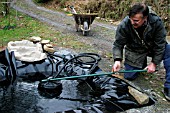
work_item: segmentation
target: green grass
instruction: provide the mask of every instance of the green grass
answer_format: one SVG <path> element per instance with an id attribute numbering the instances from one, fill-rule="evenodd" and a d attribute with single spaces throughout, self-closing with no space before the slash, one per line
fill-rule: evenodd
<path id="1" fill-rule="evenodd" d="M 0 39 L 2 43 L 6 44 L 10 41 L 12 40 L 16 40 L 27 39 L 29 37 L 33 36 L 37 36 L 44 31 L 47 27 L 45 29 L 45 26 L 41 25 L 41 23 L 30 17 L 19 13 L 16 17 L 15 12 L 16 11 L 11 11 L 10 16 L 9 15 L 6 17 L 1 17 L 0 20 L 2 24 L 1 23 L 0 37 L 1 35 Z"/>
<path id="2" fill-rule="evenodd" d="M 48 39 L 55 45 L 65 47 L 77 49 L 86 48 L 86 49 L 90 48 L 90 47 L 76 40 L 74 36 L 70 36 L 63 34 L 58 31 L 54 30 L 54 28 L 50 27 L 45 23 L 43 23 L 33 18 L 21 13 L 17 13 L 17 17 L 16 15 L 16 11 L 12 10 L 10 12 L 10 19 L 9 16 L 5 17 L 0 16 L 0 46 L 6 46 L 9 41 L 14 41 L 19 40 L 28 39 L 33 36 L 38 36 L 45 40 Z"/>

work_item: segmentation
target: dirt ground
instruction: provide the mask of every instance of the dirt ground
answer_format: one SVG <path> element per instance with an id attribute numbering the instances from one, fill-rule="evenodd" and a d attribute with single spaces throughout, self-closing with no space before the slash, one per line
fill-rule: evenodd
<path id="1" fill-rule="evenodd" d="M 113 44 L 116 27 L 117 26 L 115 26 L 109 22 L 102 22 L 97 20 L 97 19 L 93 22 L 91 26 L 91 30 L 88 36 L 84 36 L 83 37 L 82 32 L 76 32 L 76 30 L 74 24 L 75 22 L 73 17 L 71 16 L 66 15 L 65 13 L 49 10 L 43 7 L 37 6 L 30 0 L 15 0 L 14 4 L 12 4 L 12 7 L 19 11 L 27 14 L 35 18 L 46 23 L 50 26 L 53 26 L 54 29 L 61 32 L 66 35 L 71 35 L 75 37 L 79 41 L 92 46 L 92 48 L 87 50 L 85 49 L 87 48 L 82 48 L 79 50 L 74 50 L 77 52 L 90 52 L 94 50 L 96 50 L 98 54 L 102 56 L 102 60 L 99 65 L 101 69 L 102 69 L 107 72 L 111 71 L 111 70 L 113 62 L 112 56 L 107 55 L 112 53 L 112 44 Z M 165 100 L 162 95 L 163 84 L 165 79 L 165 71 L 162 65 L 162 63 L 159 71 L 154 73 L 155 74 L 142 75 L 134 81 L 130 82 L 131 83 L 143 90 L 150 95 L 156 98 L 157 98 L 157 100 L 156 104 L 150 107 L 143 108 L 130 110 L 126 112 L 133 113 L 137 113 L 135 112 L 141 113 L 145 112 L 146 113 L 168 113 L 168 109 L 167 108 L 169 107 L 170 103 Z M 169 111 L 170 113 L 170 108 Z"/>

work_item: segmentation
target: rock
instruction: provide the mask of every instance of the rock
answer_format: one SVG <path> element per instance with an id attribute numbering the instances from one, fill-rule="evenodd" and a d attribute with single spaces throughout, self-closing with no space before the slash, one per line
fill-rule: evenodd
<path id="1" fill-rule="evenodd" d="M 13 51 L 16 59 L 23 61 L 30 62 L 40 61 L 41 60 L 47 58 L 46 54 L 44 53 L 43 52 L 42 45 L 39 43 L 34 43 L 28 40 L 24 40 L 20 41 L 11 41 L 9 42 L 7 47 L 9 51 L 9 52 Z"/>
<path id="2" fill-rule="evenodd" d="M 143 105 L 148 103 L 149 101 L 149 96 L 132 87 L 130 86 L 128 86 L 129 92 L 136 100 L 140 105 Z"/>
<path id="3" fill-rule="evenodd" d="M 53 48 L 52 44 L 46 44 L 47 47 L 52 48 Z"/>
<path id="4" fill-rule="evenodd" d="M 30 36 L 30 41 L 35 42 L 40 42 L 41 40 L 41 38 L 40 37 L 32 36 L 31 38 Z"/>
<path id="5" fill-rule="evenodd" d="M 43 49 L 48 52 L 54 53 L 55 51 L 53 47 L 48 47 L 50 46 L 46 44 L 46 45 L 43 46 Z"/>
<path id="6" fill-rule="evenodd" d="M 50 42 L 50 40 L 43 40 L 42 39 L 41 44 L 49 44 Z"/>

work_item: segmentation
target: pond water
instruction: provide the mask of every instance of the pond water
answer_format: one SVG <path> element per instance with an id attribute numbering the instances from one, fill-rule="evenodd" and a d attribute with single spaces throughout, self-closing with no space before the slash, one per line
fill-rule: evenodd
<path id="1" fill-rule="evenodd" d="M 69 81 L 71 80 L 64 80 L 62 81 L 63 87 L 63 89 L 60 95 L 58 96 L 53 97 L 48 95 L 44 95 L 42 96 L 37 89 L 38 85 L 39 82 L 32 83 L 24 82 L 17 82 L 17 84 L 15 87 L 14 91 L 8 91 L 8 93 L 4 96 L 3 96 L 2 92 L 1 90 L 0 108 L 0 112 L 3 113 L 50 113 L 59 112 L 76 109 L 81 107 L 87 104 L 88 106 L 89 102 L 88 101 L 90 100 L 89 89 L 87 85 L 86 84 L 80 87 L 78 86 L 78 82 L 75 80 Z"/>

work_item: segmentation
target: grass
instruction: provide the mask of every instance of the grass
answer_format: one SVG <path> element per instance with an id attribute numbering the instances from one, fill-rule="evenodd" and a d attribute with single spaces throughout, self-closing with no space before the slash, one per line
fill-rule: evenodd
<path id="1" fill-rule="evenodd" d="M 38 36 L 45 40 L 48 39 L 55 45 L 65 47 L 77 49 L 86 48 L 86 49 L 90 48 L 90 47 L 81 42 L 77 41 L 76 40 L 74 36 L 68 36 L 59 32 L 59 31 L 54 30 L 54 28 L 50 27 L 45 23 L 43 23 L 33 18 L 21 13 L 17 13 L 17 15 L 16 17 L 16 12 L 13 10 L 11 10 L 9 15 L 6 17 L 0 16 L 0 41 L 1 47 L 6 46 L 9 41 L 14 41 L 19 40 L 28 39 L 33 36 Z"/>
<path id="2" fill-rule="evenodd" d="M 39 36 L 39 34 L 44 33 L 42 32 L 46 30 L 44 29 L 48 29 L 44 27 L 46 26 L 41 25 L 41 23 L 37 21 L 32 18 L 22 14 L 18 14 L 18 17 L 14 16 L 14 12 L 13 10 L 10 14 L 10 17 L 9 15 L 6 17 L 1 17 L 0 20 L 2 24 L 1 25 L 0 36 L 1 44 L 6 45 L 9 41 L 13 41 L 18 40 L 26 39 L 32 36 Z M 41 27 L 43 28 L 40 28 Z"/>

